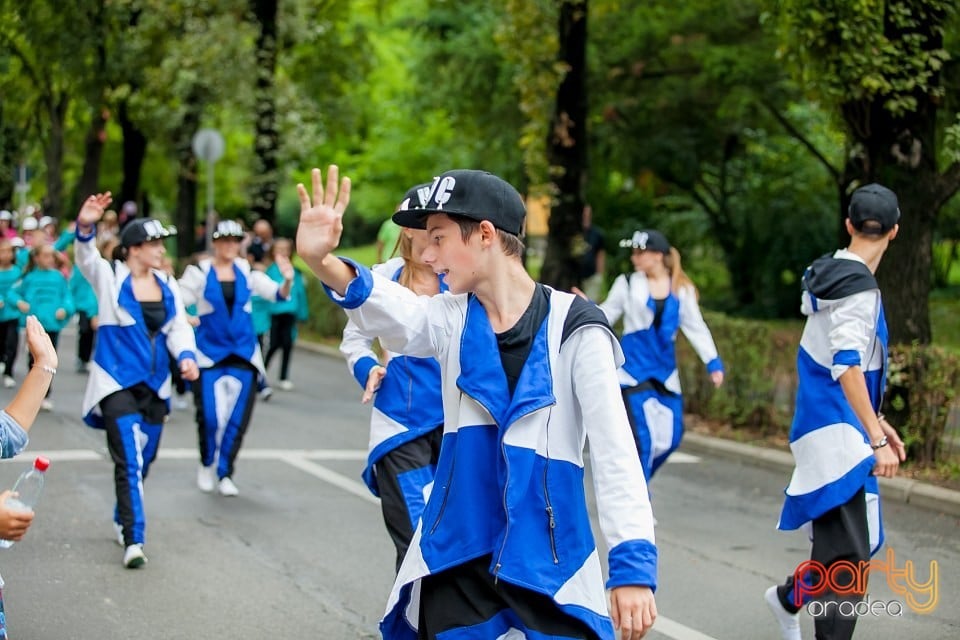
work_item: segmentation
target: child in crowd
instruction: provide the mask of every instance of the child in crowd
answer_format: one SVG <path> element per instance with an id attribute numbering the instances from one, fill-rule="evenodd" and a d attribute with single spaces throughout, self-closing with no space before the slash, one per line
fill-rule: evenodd
<path id="1" fill-rule="evenodd" d="M 380 497 L 384 522 L 396 548 L 396 568 L 399 569 L 425 505 L 425 496 L 433 482 L 442 437 L 443 413 L 439 365 L 435 358 L 422 358 L 393 354 L 384 350 L 382 361 L 372 350 L 372 339 L 364 335 L 351 320 L 344 329 L 340 349 L 347 359 L 348 367 L 363 389 L 362 402 L 374 400 L 370 426 L 369 452 L 363 478 L 372 493 Z M 372 271 L 401 284 L 419 295 L 432 296 L 446 290 L 441 278 L 420 258 L 429 240 L 423 229 L 403 228 L 399 240 L 399 256 L 374 267 Z M 422 208 L 431 185 L 425 184 L 409 189 L 398 210 Z"/>
<path id="2" fill-rule="evenodd" d="M 31 249 L 30 258 L 21 278 L 13 286 L 8 297 L 8 303 L 14 303 L 24 317 L 28 314 L 35 315 L 49 336 L 53 345 L 57 346 L 60 332 L 74 313 L 74 305 L 68 280 L 59 269 L 58 255 L 51 245 L 41 242 Z M 49 398 L 50 388 L 40 407 L 46 411 L 53 411 L 53 403 Z M 28 359 L 28 366 L 32 366 L 32 360 Z"/>
<path id="3" fill-rule="evenodd" d="M 18 308 L 9 296 L 13 286 L 21 278 L 21 269 L 15 262 L 15 248 L 11 240 L 6 237 L 0 237 L 0 367 L 3 377 L 3 386 L 8 389 L 17 385 L 14 376 L 14 369 L 19 343 L 19 328 L 21 316 Z"/>
<path id="4" fill-rule="evenodd" d="M 281 354 L 281 364 L 279 388 L 286 391 L 293 390 L 293 384 L 289 377 L 289 368 L 297 331 L 297 323 L 306 321 L 309 316 L 306 289 L 303 276 L 298 269 L 293 269 L 294 277 L 289 299 L 273 301 L 269 309 L 271 317 L 269 348 L 266 355 L 264 365 L 267 369 L 273 356 L 279 350 Z M 281 256 L 284 262 L 291 262 L 293 255 L 293 242 L 286 238 L 280 238 L 275 241 L 270 250 L 272 260 L 265 273 L 275 282 L 282 283 L 284 277 L 278 266 L 277 257 Z"/>

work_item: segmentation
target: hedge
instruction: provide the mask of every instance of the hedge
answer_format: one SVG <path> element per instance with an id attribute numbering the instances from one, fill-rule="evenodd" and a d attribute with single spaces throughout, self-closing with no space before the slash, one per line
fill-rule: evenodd
<path id="1" fill-rule="evenodd" d="M 721 314 L 705 312 L 704 316 L 713 334 L 726 368 L 725 384 L 717 391 L 713 388 L 703 364 L 683 338 L 678 339 L 678 359 L 685 400 L 685 410 L 709 420 L 722 421 L 734 427 L 757 428 L 767 434 L 775 433 L 788 434 L 792 418 L 797 380 L 795 361 L 802 327 L 802 323 L 779 323 L 732 318 Z M 946 462 L 957 453 L 952 443 L 955 436 L 947 438 L 948 426 L 957 431 L 958 402 L 960 398 L 960 354 L 934 345 L 895 346 L 890 349 L 888 387 L 883 409 L 891 424 L 895 425 L 908 448 L 908 459 L 914 463 L 925 466 Z"/>

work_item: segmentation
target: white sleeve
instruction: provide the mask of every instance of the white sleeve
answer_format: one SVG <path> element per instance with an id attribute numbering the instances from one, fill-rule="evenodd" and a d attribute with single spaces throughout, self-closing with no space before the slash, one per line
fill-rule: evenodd
<path id="1" fill-rule="evenodd" d="M 273 302 L 277 300 L 277 295 L 281 285 L 260 270 L 251 270 L 248 274 L 251 289 L 254 294 L 265 300 Z"/>
<path id="2" fill-rule="evenodd" d="M 178 282 L 180 291 L 182 296 L 182 303 L 186 306 L 197 304 L 203 297 L 203 292 L 206 279 L 202 270 L 195 265 L 188 265 Z"/>
<path id="3" fill-rule="evenodd" d="M 684 287 L 678 292 L 679 304 L 679 316 L 680 328 L 685 336 L 700 358 L 706 365 L 718 358 L 718 352 L 712 335 L 704 320 L 696 298 L 696 292 L 690 287 Z"/>
<path id="4" fill-rule="evenodd" d="M 362 384 L 358 372 L 357 364 L 367 358 L 366 364 L 371 365 L 363 367 L 367 374 L 372 366 L 371 360 L 379 364 L 379 359 L 372 348 L 373 338 L 365 335 L 352 320 L 349 320 L 344 328 L 339 350 L 345 357 L 349 372 Z"/>
<path id="5" fill-rule="evenodd" d="M 174 297 L 176 313 L 171 326 L 167 332 L 168 349 L 177 361 L 184 352 L 191 352 L 196 359 L 197 346 L 194 328 L 189 324 L 183 301 L 181 290 L 176 279 L 171 277 L 166 281 Z"/>
<path id="6" fill-rule="evenodd" d="M 359 332 L 371 338 L 377 337 L 383 347 L 393 352 L 418 357 L 438 357 L 441 349 L 447 343 L 450 329 L 446 324 L 453 306 L 457 306 L 459 300 L 465 297 L 447 294 L 431 296 L 419 296 L 407 288 L 375 272 L 372 273 L 373 285 L 368 295 L 360 305 L 352 309 L 345 309 L 348 319 L 353 321 Z"/>
<path id="7" fill-rule="evenodd" d="M 609 550 L 623 542 L 640 539 L 654 541 L 653 515 L 645 480 L 620 391 L 614 352 L 615 337 L 604 328 L 589 326 L 575 332 L 564 345 L 565 349 L 575 348 L 573 379 L 574 391 L 589 442 L 589 454 L 600 525 Z"/>
<path id="8" fill-rule="evenodd" d="M 620 274 L 615 280 L 611 288 L 605 301 L 598 305 L 606 316 L 608 321 L 611 326 L 615 324 L 625 312 L 629 299 L 629 284 L 626 275 Z"/>
<path id="9" fill-rule="evenodd" d="M 102 296 L 107 290 L 107 283 L 116 277 L 109 261 L 103 258 L 96 246 L 95 239 L 86 240 L 74 239 L 74 252 L 76 264 L 83 276 L 91 285 L 98 297 Z"/>
<path id="10" fill-rule="evenodd" d="M 831 367 L 831 375 L 835 381 L 851 366 L 859 366 L 863 369 L 866 351 L 875 334 L 877 290 L 869 290 L 846 297 L 830 308 L 829 313 L 830 322 L 829 341 L 832 360 Z"/>

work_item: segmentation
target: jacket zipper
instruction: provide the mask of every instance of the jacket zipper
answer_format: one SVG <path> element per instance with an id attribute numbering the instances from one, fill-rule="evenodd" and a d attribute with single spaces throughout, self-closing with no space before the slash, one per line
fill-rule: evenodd
<path id="1" fill-rule="evenodd" d="M 497 562 L 493 570 L 494 578 L 494 583 L 498 584 L 499 572 L 502 567 L 502 558 L 509 535 L 510 522 L 506 495 L 509 484 L 510 469 L 508 459 L 506 455 L 505 446 L 501 437 L 500 442 L 500 447 L 503 458 L 506 471 L 506 477 L 502 497 L 502 501 L 505 518 L 505 531 L 502 545 L 498 553 Z"/>
<path id="2" fill-rule="evenodd" d="M 454 474 L 457 456 L 455 454 L 451 464 L 449 476 L 446 484 L 443 488 L 444 492 L 443 498 L 440 506 L 438 514 L 430 530 L 430 534 L 434 533 L 438 527 L 442 519 L 447 503 L 449 495 L 450 487 L 453 481 Z"/>
<path id="3" fill-rule="evenodd" d="M 554 564 L 558 564 L 559 560 L 557 552 L 555 533 L 556 522 L 552 505 L 549 495 L 548 483 L 547 481 L 549 465 L 549 459 L 547 459 L 544 470 L 543 479 L 543 486 L 546 505 L 546 512 L 548 520 L 548 530 L 553 560 Z"/>

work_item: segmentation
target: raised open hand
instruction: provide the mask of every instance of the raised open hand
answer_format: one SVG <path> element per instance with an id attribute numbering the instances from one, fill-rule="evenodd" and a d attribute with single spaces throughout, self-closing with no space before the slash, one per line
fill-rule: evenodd
<path id="1" fill-rule="evenodd" d="M 320 262 L 338 246 L 343 229 L 342 218 L 349 201 L 351 185 L 349 178 L 345 177 L 338 184 L 339 172 L 337 165 L 329 165 L 328 170 L 326 189 L 324 189 L 320 169 L 314 168 L 311 172 L 312 192 L 308 193 L 302 182 L 296 186 L 301 205 L 301 211 L 296 240 L 297 251 L 308 264 Z"/>
<path id="2" fill-rule="evenodd" d="M 78 214 L 76 223 L 80 227 L 89 227 L 93 225 L 101 219 L 107 206 L 112 202 L 112 197 L 110 192 L 106 192 L 89 196 L 83 204 Z"/>
<path id="3" fill-rule="evenodd" d="M 56 369 L 59 362 L 57 352 L 53 345 L 50 337 L 44 329 L 36 317 L 31 315 L 27 317 L 25 334 L 28 348 L 36 365 L 49 367 Z"/>

